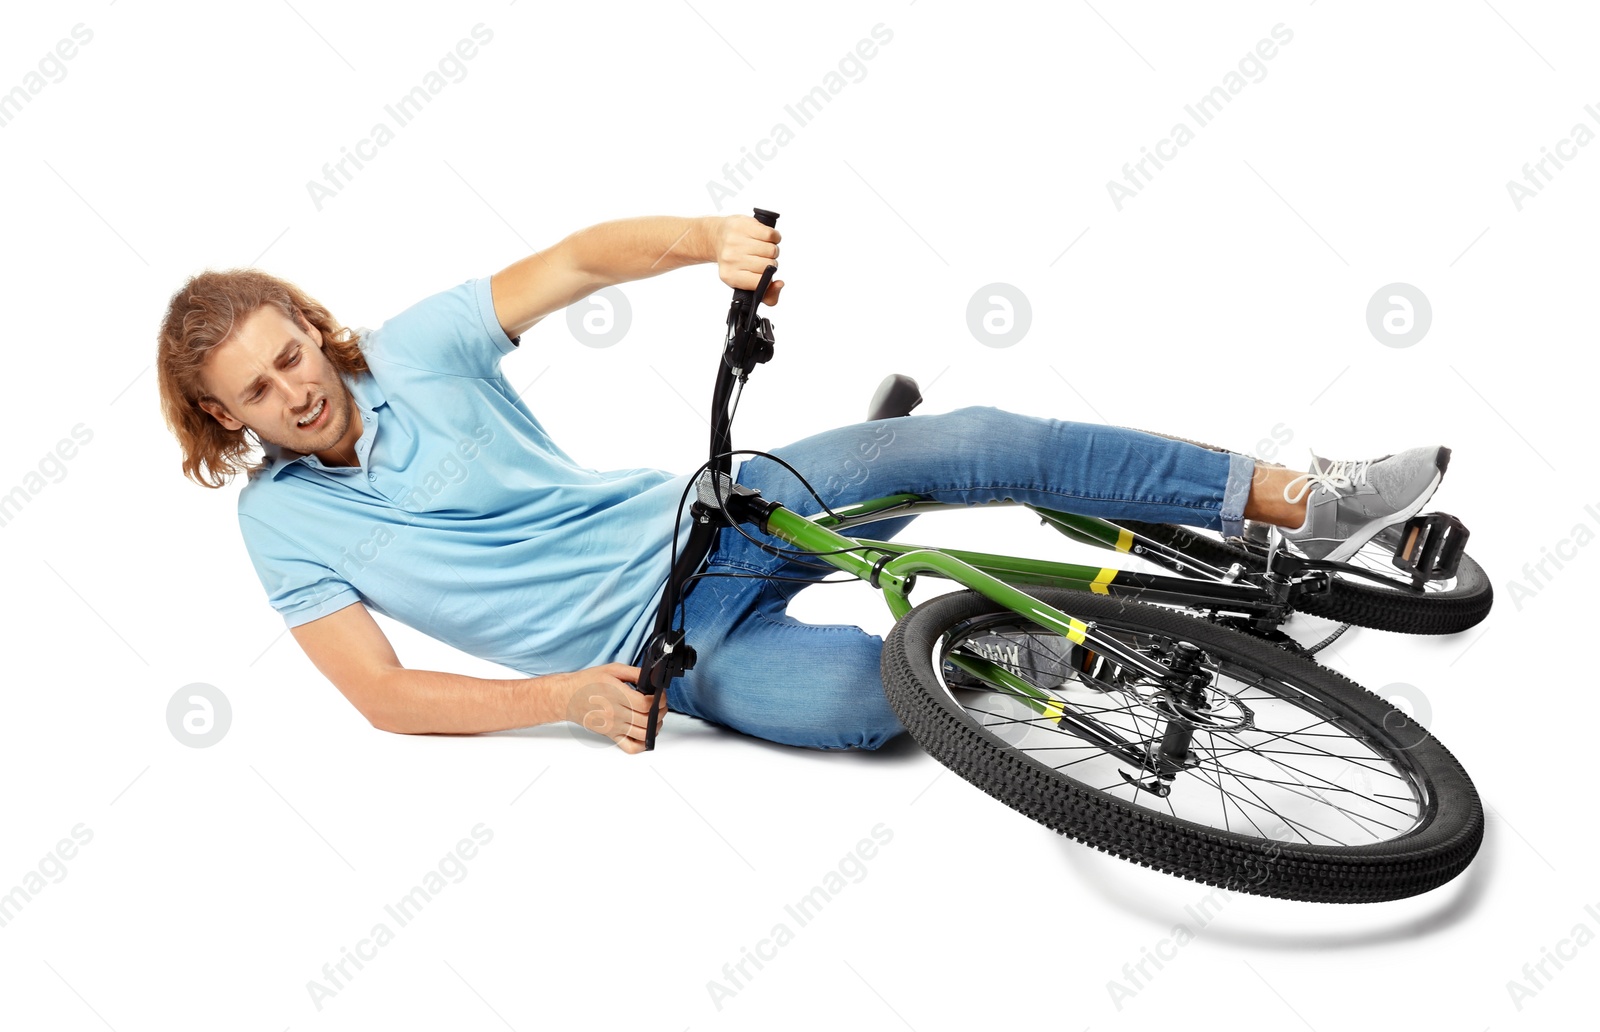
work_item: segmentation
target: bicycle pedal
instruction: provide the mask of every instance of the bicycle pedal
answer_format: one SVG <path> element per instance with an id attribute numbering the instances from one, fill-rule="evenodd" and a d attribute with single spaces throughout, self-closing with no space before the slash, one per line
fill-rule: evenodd
<path id="1" fill-rule="evenodd" d="M 1415 515 L 1404 524 L 1391 561 L 1395 567 L 1410 574 L 1414 581 L 1445 580 L 1455 576 L 1469 533 L 1464 524 L 1449 513 L 1436 512 Z"/>

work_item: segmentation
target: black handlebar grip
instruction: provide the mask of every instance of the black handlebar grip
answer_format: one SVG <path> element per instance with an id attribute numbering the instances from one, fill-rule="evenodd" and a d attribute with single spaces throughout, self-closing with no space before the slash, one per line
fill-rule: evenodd
<path id="1" fill-rule="evenodd" d="M 758 208 L 753 208 L 753 215 L 760 223 L 768 227 L 774 227 L 777 220 L 780 217 L 778 213 Z M 735 302 L 749 306 L 753 306 L 760 300 L 755 297 L 754 290 L 734 289 L 733 294 Z"/>

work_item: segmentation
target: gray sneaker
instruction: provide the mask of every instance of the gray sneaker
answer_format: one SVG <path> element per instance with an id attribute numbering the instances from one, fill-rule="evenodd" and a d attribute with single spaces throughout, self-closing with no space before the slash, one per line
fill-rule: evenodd
<path id="1" fill-rule="evenodd" d="M 1344 562 L 1385 527 L 1403 523 L 1422 509 L 1440 482 L 1448 466 L 1451 450 L 1442 446 L 1424 446 L 1370 460 L 1326 460 L 1312 454 L 1311 471 L 1293 479 L 1284 489 L 1284 499 L 1295 504 L 1308 494 L 1306 523 L 1297 530 L 1283 529 L 1285 539 L 1308 558 Z"/>

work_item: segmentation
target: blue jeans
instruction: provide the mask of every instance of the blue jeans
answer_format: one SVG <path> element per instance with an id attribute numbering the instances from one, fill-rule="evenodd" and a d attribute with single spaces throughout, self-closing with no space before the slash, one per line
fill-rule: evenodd
<path id="1" fill-rule="evenodd" d="M 1254 467 L 1249 456 L 1217 452 L 1137 431 L 1023 415 L 976 405 L 945 414 L 913 415 L 840 427 L 770 451 L 797 469 L 832 507 L 897 493 L 915 493 L 971 505 L 1002 498 L 1095 516 L 1194 525 L 1239 534 Z M 786 614 L 787 603 L 804 583 L 717 576 L 693 580 L 683 602 L 684 628 L 697 657 L 696 667 L 669 683 L 667 701 L 672 711 L 693 715 L 769 741 L 820 749 L 877 748 L 904 730 L 885 699 L 880 672 L 881 638 L 851 624 L 806 624 Z M 725 527 L 705 569 L 710 572 L 783 575 L 818 580 L 837 570 L 810 568 L 762 551 L 735 531 Z M 804 516 L 822 511 L 806 490 L 785 468 L 761 456 L 747 457 L 736 479 Z M 850 535 L 887 541 L 916 518 L 896 517 L 852 529 Z M 764 543 L 787 547 L 748 524 L 742 528 Z"/>

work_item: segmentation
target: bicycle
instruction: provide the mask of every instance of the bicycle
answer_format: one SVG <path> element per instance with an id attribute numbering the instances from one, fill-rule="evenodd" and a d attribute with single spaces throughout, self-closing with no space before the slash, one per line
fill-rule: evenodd
<path id="1" fill-rule="evenodd" d="M 752 525 L 769 539 L 762 547 L 823 562 L 879 588 L 897 621 L 882 647 L 882 678 L 890 705 L 915 740 L 945 766 L 1022 814 L 1090 846 L 1179 877 L 1252 894 L 1327 902 L 1373 902 L 1429 892 L 1462 872 L 1480 848 L 1484 823 L 1481 803 L 1467 772 L 1433 736 L 1382 698 L 1315 662 L 1314 654 L 1353 624 L 1414 633 L 1457 633 L 1483 620 L 1493 602 L 1489 579 L 1464 550 L 1468 529 L 1449 513 L 1422 513 L 1378 536 L 1347 562 L 1314 561 L 1289 553 L 1276 529 L 1252 524 L 1238 541 L 1192 527 L 1106 520 L 1029 505 L 1044 523 L 1072 539 L 1146 560 L 1165 572 L 1152 573 L 850 537 L 843 531 L 874 520 L 964 506 L 901 494 L 833 509 L 800 477 L 824 510 L 807 518 L 731 480 L 731 410 L 751 370 L 774 355 L 773 325 L 756 310 L 777 268 L 769 264 L 755 291 L 734 290 L 714 392 L 710 458 L 691 476 L 694 521 L 688 543 L 675 558 L 642 659 L 638 690 L 653 694 L 646 749 L 654 749 L 656 718 L 667 684 L 696 660 L 673 614 L 720 533 Z M 907 415 L 921 399 L 911 378 L 895 375 L 880 385 L 868 418 Z M 1316 646 L 1302 646 L 1280 629 L 1297 610 L 1335 618 L 1343 625 Z M 921 575 L 950 579 L 963 587 L 914 605 L 908 595 Z M 755 218 L 772 227 L 779 216 L 757 208 Z"/>

